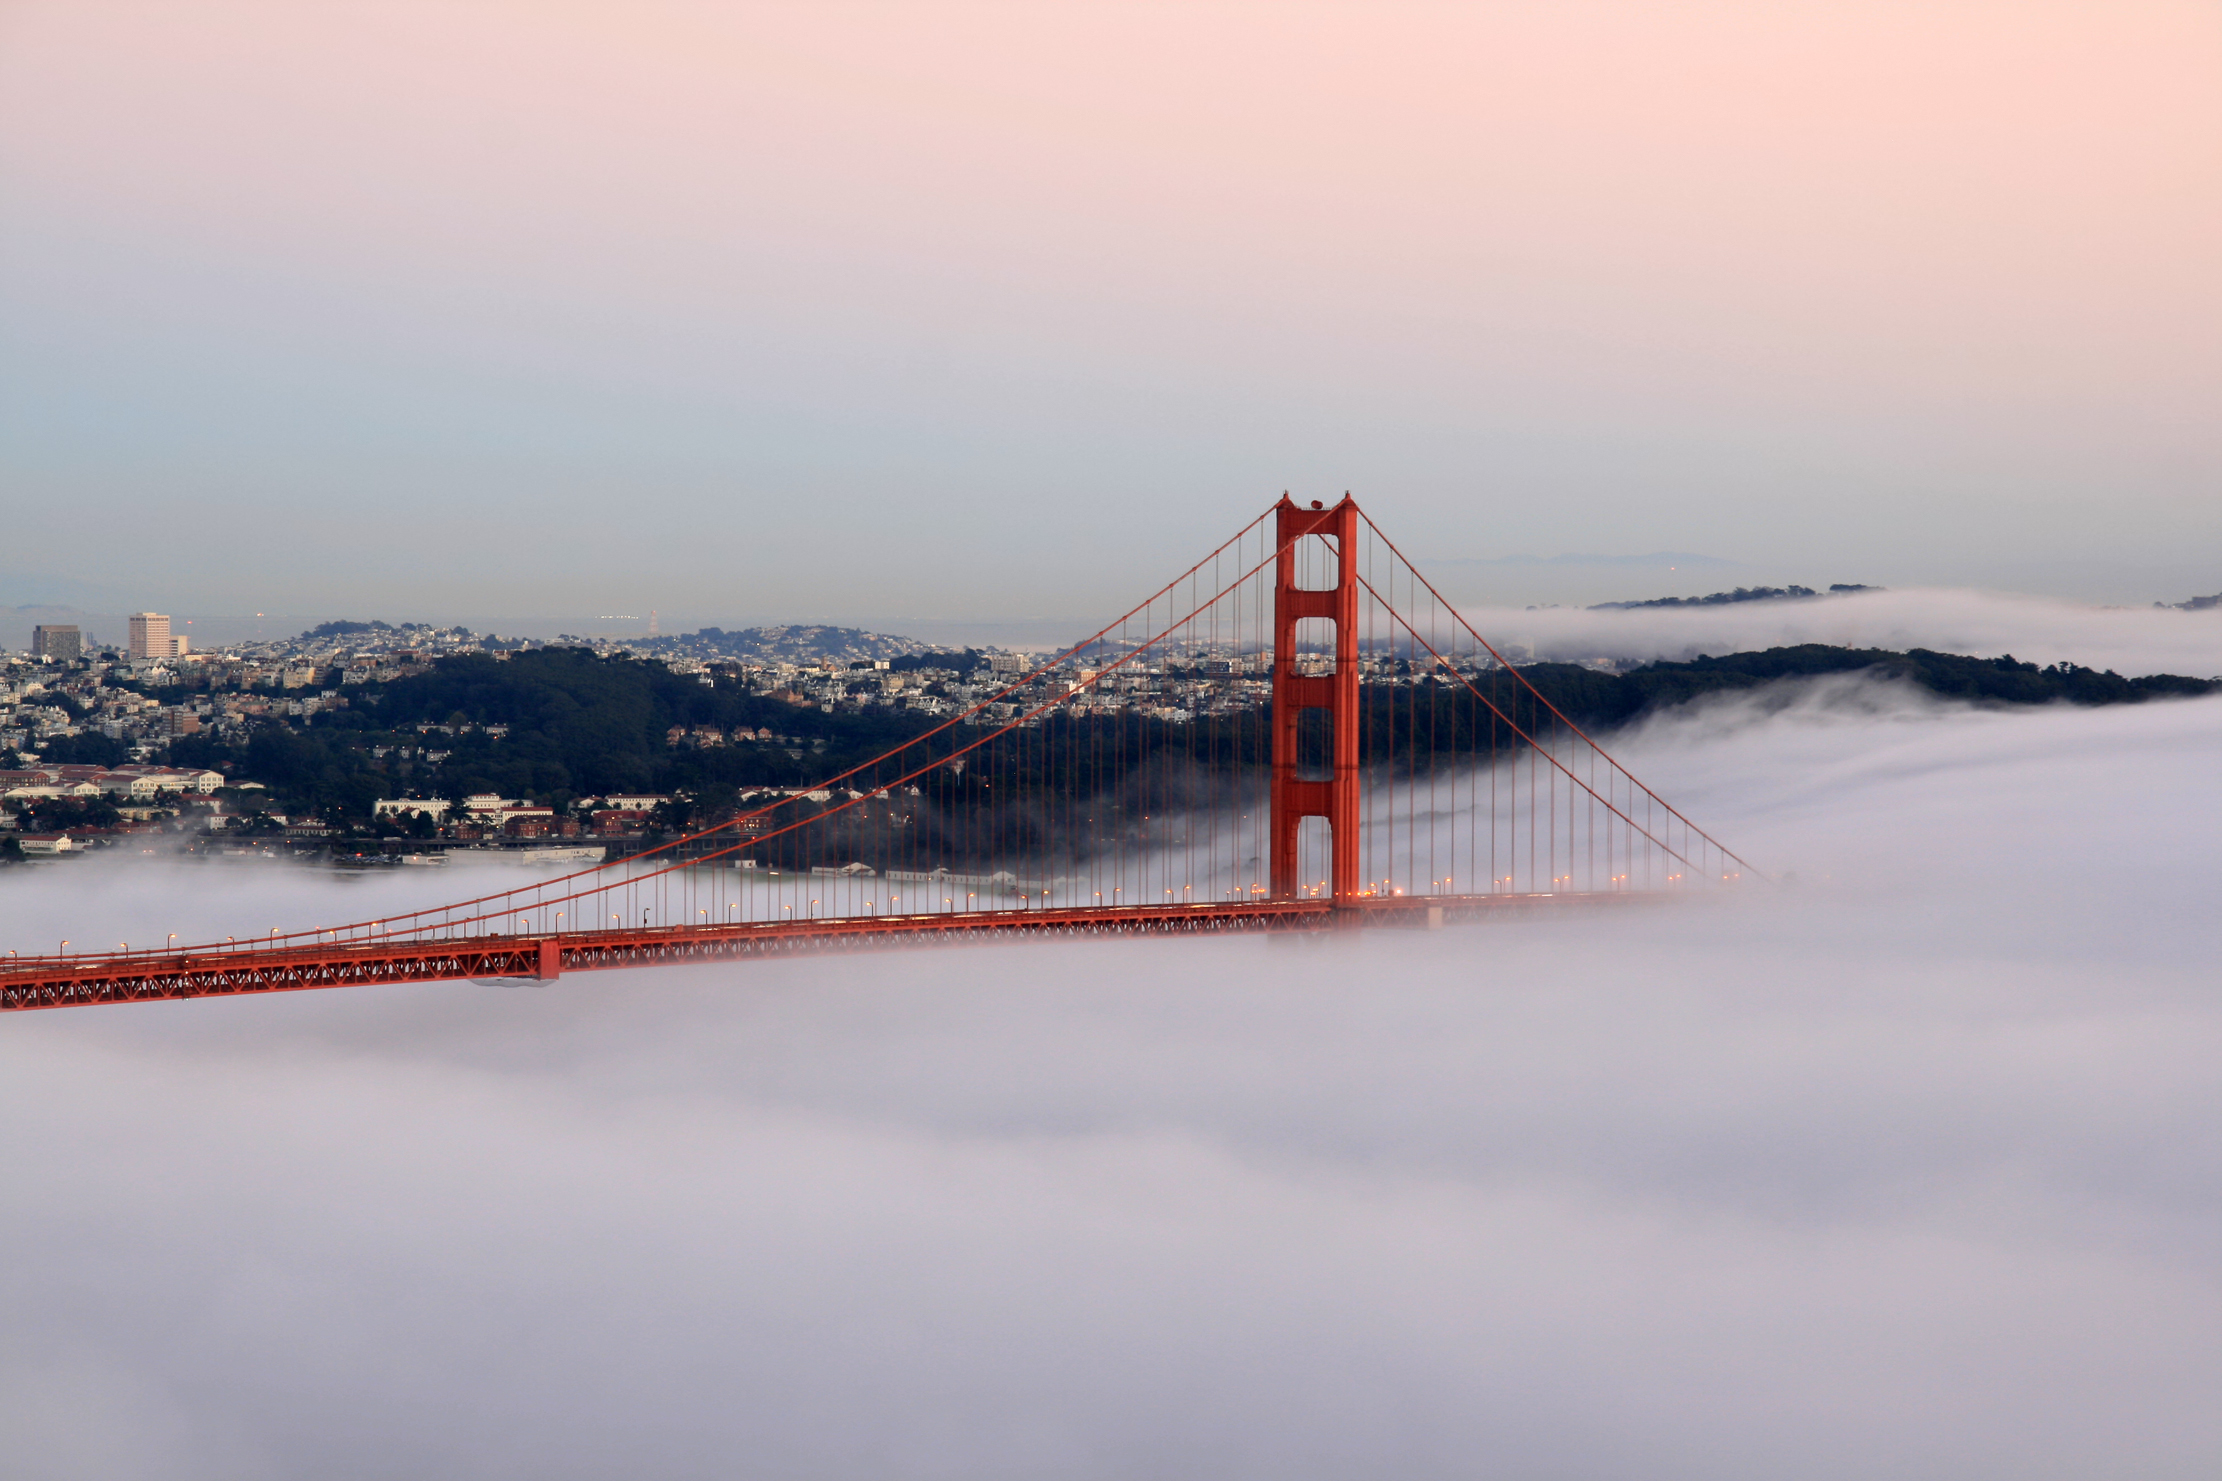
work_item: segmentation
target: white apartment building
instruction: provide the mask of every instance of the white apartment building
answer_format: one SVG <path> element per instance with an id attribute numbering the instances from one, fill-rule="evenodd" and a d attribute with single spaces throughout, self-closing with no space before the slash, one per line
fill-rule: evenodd
<path id="1" fill-rule="evenodd" d="M 374 817 L 400 817 L 421 813 L 427 815 L 436 823 L 444 820 L 452 805 L 448 799 L 435 799 L 403 798 L 399 799 L 379 799 L 374 801 L 373 810 Z"/>

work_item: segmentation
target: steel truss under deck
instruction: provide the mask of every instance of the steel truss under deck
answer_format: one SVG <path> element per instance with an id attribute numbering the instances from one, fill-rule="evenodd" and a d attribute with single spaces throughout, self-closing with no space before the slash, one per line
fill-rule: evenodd
<path id="1" fill-rule="evenodd" d="M 450 940 L 254 950 L 246 947 L 196 955 L 153 952 L 100 958 L 75 967 L 63 959 L 25 964 L 0 972 L 0 1011 L 223 996 L 377 984 L 471 979 L 551 981 L 568 972 L 632 969 L 814 953 L 1036 939 L 1180 936 L 1229 933 L 1304 933 L 1363 927 L 1416 928 L 1531 916 L 1575 906 L 1622 905 L 1657 897 L 1635 892 L 1363 897 L 1343 904 L 1321 899 L 934 913 L 905 916 L 851 917 L 543 935 L 479 935 Z"/>

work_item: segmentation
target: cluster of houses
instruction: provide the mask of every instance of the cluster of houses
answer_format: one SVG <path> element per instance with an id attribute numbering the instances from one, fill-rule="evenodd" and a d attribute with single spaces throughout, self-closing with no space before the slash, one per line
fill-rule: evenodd
<path id="1" fill-rule="evenodd" d="M 108 767 L 86 765 L 51 765 L 0 771 L 0 832 L 13 841 L 17 852 L 27 855 L 58 855 L 74 852 L 82 842 L 68 833 L 18 832 L 22 810 L 45 800 L 104 799 L 125 808 L 127 818 L 134 815 L 128 804 L 152 804 L 164 798 L 188 794 L 206 796 L 229 783 L 219 771 L 147 765 Z M 136 814 L 142 824 L 152 812 Z M 79 830 L 86 835 L 103 830 Z"/>
<path id="2" fill-rule="evenodd" d="M 47 765 L 0 772 L 0 803 L 52 798 L 94 798 L 148 800 L 166 793 L 210 794 L 229 783 L 222 773 L 213 770 L 147 765 L 100 766 L 88 765 Z"/>
<path id="3" fill-rule="evenodd" d="M 521 839 L 577 837 L 587 833 L 603 836 L 640 832 L 657 806 L 670 800 L 663 794 L 621 794 L 581 799 L 565 814 L 559 816 L 554 808 L 492 794 L 474 794 L 457 801 L 437 798 L 378 799 L 373 806 L 374 817 L 403 822 L 423 818 L 452 838 L 468 840 L 496 836 Z"/>
<path id="4" fill-rule="evenodd" d="M 667 745 L 671 747 L 718 747 L 729 743 L 751 743 L 797 747 L 807 744 L 802 738 L 778 734 L 769 727 L 758 729 L 742 726 L 728 731 L 709 725 L 675 726 L 669 728 L 666 734 Z M 790 702 L 803 703 L 801 696 L 790 696 Z"/>

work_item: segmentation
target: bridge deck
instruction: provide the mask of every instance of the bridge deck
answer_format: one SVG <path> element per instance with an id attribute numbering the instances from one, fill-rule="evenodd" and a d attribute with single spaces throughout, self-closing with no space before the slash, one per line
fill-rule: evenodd
<path id="1" fill-rule="evenodd" d="M 149 952 L 24 962 L 0 973 L 0 1011 L 230 995 L 382 983 L 469 979 L 551 979 L 565 972 L 702 963 L 763 956 L 1005 939 L 1314 931 L 1350 927 L 1413 927 L 1526 916 L 1576 906 L 1617 905 L 1661 897 L 1638 892 L 1367 897 L 1340 907 L 1324 899 L 1002 910 L 809 919 L 535 935 L 474 935 L 448 940 L 376 942 L 258 950 L 250 945 L 199 954 Z"/>

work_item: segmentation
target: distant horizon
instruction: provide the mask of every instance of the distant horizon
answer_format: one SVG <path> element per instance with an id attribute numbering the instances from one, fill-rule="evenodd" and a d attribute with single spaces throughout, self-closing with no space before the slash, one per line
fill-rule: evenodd
<path id="1" fill-rule="evenodd" d="M 1921 646 L 1948 653 L 2070 662 L 2128 673 L 2171 673 L 2222 678 L 2222 609 L 2182 610 L 2177 603 L 2086 604 L 2024 594 L 1867 584 L 1864 591 L 1833 593 L 1819 586 L 1814 597 L 1658 607 L 1613 603 L 1459 604 L 1493 643 L 1536 656 L 1576 660 L 1596 656 L 1667 659 L 1808 643 L 1902 651 Z M 783 622 L 696 620 L 689 614 L 661 615 L 659 638 L 683 638 L 712 626 L 727 634 L 767 628 L 824 626 L 951 649 L 993 648 L 1034 653 L 1063 649 L 1085 638 L 1096 623 L 1043 617 L 1005 621 L 806 618 Z M 353 613 L 312 616 L 265 613 L 259 641 L 286 641 L 333 620 L 460 626 L 480 635 L 547 643 L 568 635 L 626 645 L 647 639 L 646 623 L 623 627 L 571 619 L 470 616 L 435 618 Z M 174 626 L 204 651 L 258 640 L 254 619 L 172 614 Z M 44 608 L 44 618 L 79 621 L 88 641 L 120 646 L 121 618 Z M 33 614 L 27 609 L 0 609 L 0 646 L 26 648 Z M 11 643 L 6 622 L 11 616 L 21 630 Z"/>
<path id="2" fill-rule="evenodd" d="M 544 640 L 563 634 L 604 638 L 648 636 L 646 614 L 623 627 L 602 616 L 466 612 L 411 613 L 397 609 L 245 613 L 170 609 L 166 613 L 183 629 L 195 626 L 230 635 L 209 641 L 230 643 L 253 640 L 242 635 L 259 627 L 266 638 L 292 637 L 332 621 L 383 622 L 396 627 L 414 624 Z M 1002 632 L 1021 629 L 1061 629 L 1090 621 L 1090 616 L 1029 615 L 964 617 L 819 614 L 780 616 L 753 614 L 716 616 L 658 609 L 659 636 L 674 636 L 714 627 L 728 632 L 773 627 L 830 626 L 963 646 L 962 639 L 926 638 L 925 633 Z M 1975 586 L 1892 586 L 1880 582 L 1807 578 L 1703 584 L 1642 596 L 1532 601 L 1459 601 L 1460 607 L 1481 612 L 1564 608 L 1585 610 L 1704 598 L 1737 590 L 1805 586 L 1824 596 L 1836 585 L 1873 590 L 1964 591 L 1985 596 L 2046 601 L 2098 610 L 2169 608 L 2215 593 L 2199 589 L 2127 602 L 2088 601 L 2035 592 Z M 28 631 L 41 621 L 123 624 L 129 611 L 166 611 L 156 604 L 104 612 L 60 603 L 31 602 L 0 606 L 4 622 Z M 7 626 L 0 626 L 0 647 L 23 647 L 26 642 L 9 642 Z M 1517 564 L 1551 564 L 1541 559 Z"/>
<path id="3" fill-rule="evenodd" d="M 1872 571 L 1841 571 L 1829 560 L 1762 562 L 1690 552 L 1657 552 L 1627 556 L 1565 551 L 1555 555 L 1420 556 L 1420 565 L 1463 606 L 1583 605 L 1705 595 L 1732 587 L 1848 584 L 1969 590 L 2098 606 L 2171 604 L 2222 590 L 2222 561 L 2178 560 L 2072 580 L 1891 580 Z M 942 614 L 831 613 L 820 604 L 804 615 L 710 606 L 639 603 L 640 623 L 653 605 L 666 625 L 762 626 L 816 622 L 886 631 L 890 623 L 985 631 L 1103 620 L 1114 612 Z M 516 626 L 522 636 L 613 631 L 599 612 L 563 615 L 546 607 L 501 610 L 429 601 L 398 617 L 364 611 L 401 612 L 413 605 L 397 600 L 330 607 L 264 607 L 266 622 L 354 620 L 420 621 L 485 630 L 489 624 Z M 131 610 L 168 611 L 233 633 L 256 620 L 252 611 L 146 598 L 130 601 L 90 582 L 14 578 L 0 572 L 0 614 L 69 613 L 118 622 Z M 1154 566 L 1136 568 L 1133 599 L 1172 573 L 1162 557 Z M 1803 574 L 1778 574 L 1795 565 L 1810 568 Z M 56 585 L 78 588 L 72 597 L 53 590 Z"/>

